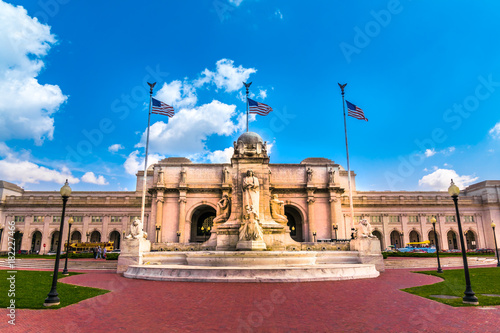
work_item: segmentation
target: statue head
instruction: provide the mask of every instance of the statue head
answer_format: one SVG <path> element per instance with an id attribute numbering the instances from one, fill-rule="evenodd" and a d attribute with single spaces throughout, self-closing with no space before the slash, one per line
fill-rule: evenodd
<path id="1" fill-rule="evenodd" d="M 273 194 L 272 197 L 272 198 L 277 200 L 278 199 L 278 195 L 277 194 Z"/>
<path id="2" fill-rule="evenodd" d="M 247 175 L 249 177 L 250 177 L 254 176 L 254 172 L 251 170 L 247 170 L 246 176 Z"/>

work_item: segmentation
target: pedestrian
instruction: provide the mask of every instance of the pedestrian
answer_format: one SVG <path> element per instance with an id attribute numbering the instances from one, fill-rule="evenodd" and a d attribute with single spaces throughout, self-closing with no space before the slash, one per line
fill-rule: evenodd
<path id="1" fill-rule="evenodd" d="M 97 251 L 97 259 L 101 258 L 102 260 L 102 254 L 101 250 L 102 251 L 100 246 L 98 246 Z"/>
<path id="2" fill-rule="evenodd" d="M 105 260 L 106 258 L 106 256 L 107 250 L 105 246 L 103 248 L 103 256 Z"/>
<path id="3" fill-rule="evenodd" d="M 94 259 L 97 259 L 97 250 L 94 246 L 92 249 Z"/>

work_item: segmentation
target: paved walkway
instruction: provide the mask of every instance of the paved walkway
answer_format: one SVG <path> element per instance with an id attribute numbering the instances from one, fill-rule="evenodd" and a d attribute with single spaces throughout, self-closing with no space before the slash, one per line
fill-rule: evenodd
<path id="1" fill-rule="evenodd" d="M 220 332 L 497 332 L 500 321 L 500 307 L 455 308 L 403 292 L 398 289 L 437 282 L 440 278 L 419 274 L 411 273 L 409 269 L 388 269 L 379 278 L 373 279 L 332 282 L 284 283 L 210 283 L 166 282 L 127 279 L 110 271 L 90 271 L 86 274 L 67 277 L 61 280 L 66 283 L 108 289 L 112 292 L 58 310 L 17 310 L 15 328 L 7 324 L 7 310 L 0 308 L 0 332 Z"/>

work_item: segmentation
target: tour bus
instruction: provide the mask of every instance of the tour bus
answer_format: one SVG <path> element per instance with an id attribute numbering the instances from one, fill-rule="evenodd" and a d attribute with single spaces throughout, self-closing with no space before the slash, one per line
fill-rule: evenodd
<path id="1" fill-rule="evenodd" d="M 92 248 L 96 248 L 99 246 L 102 248 L 106 248 L 107 252 L 111 252 L 114 248 L 114 243 L 115 242 L 112 241 L 108 242 L 97 242 L 93 243 L 87 242 L 82 243 L 80 242 L 74 242 L 69 244 L 69 250 L 66 242 L 65 246 L 67 251 L 75 253 L 86 252 L 92 252 Z"/>
<path id="2" fill-rule="evenodd" d="M 436 252 L 436 248 L 434 246 L 430 246 L 430 241 L 426 240 L 428 241 L 418 242 L 411 242 L 406 244 L 406 247 L 402 248 L 398 248 L 399 253 L 400 252 L 419 252 L 434 253 Z"/>

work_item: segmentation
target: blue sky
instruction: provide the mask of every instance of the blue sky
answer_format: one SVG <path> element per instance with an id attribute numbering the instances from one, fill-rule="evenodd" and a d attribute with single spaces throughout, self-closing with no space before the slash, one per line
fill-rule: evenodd
<path id="1" fill-rule="evenodd" d="M 135 172 L 143 167 L 145 130 L 147 126 L 148 88 L 145 81 L 157 82 L 154 96 L 176 108 L 176 117 L 152 116 L 150 162 L 169 156 L 186 156 L 197 162 L 226 162 L 231 155 L 232 143 L 244 130 L 244 90 L 241 81 L 252 81 L 251 92 L 256 100 L 271 105 L 274 110 L 269 116 L 251 118 L 250 128 L 271 144 L 271 163 L 298 163 L 306 157 L 327 157 L 347 168 L 341 96 L 337 82 L 346 83 L 346 99 L 362 108 L 369 122 L 347 118 L 351 164 L 351 169 L 356 171 L 357 190 L 431 190 L 447 188 L 451 177 L 461 187 L 487 179 L 499 179 L 500 152 L 500 26 L 497 15 L 500 5 L 495 2 L 443 1 L 373 1 L 367 2 L 323 1 L 269 1 L 247 0 L 117 2 L 119 1 L 0 1 L 0 179 L 18 184 L 29 190 L 57 190 L 68 177 L 74 190 L 135 190 Z"/>

